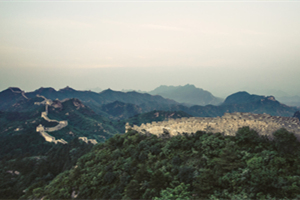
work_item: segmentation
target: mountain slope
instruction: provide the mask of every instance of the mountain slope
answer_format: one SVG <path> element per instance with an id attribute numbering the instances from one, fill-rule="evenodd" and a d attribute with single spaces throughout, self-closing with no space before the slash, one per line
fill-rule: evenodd
<path id="1" fill-rule="evenodd" d="M 165 86 L 163 85 L 157 88 L 150 92 L 149 93 L 149 94 L 156 95 L 160 95 L 163 97 L 175 100 L 177 102 L 189 105 L 202 105 L 202 106 L 210 104 L 212 105 L 216 105 L 221 104 L 223 100 L 221 98 L 215 97 L 209 92 L 204 90 L 200 88 L 196 88 L 194 85 L 190 85 L 188 84 L 184 86 Z"/>
<path id="2" fill-rule="evenodd" d="M 48 133 L 57 139 L 63 139 L 68 142 L 79 137 L 86 137 L 89 139 L 96 139 L 98 142 L 107 140 L 106 139 L 119 132 L 113 126 L 112 122 L 108 119 L 99 115 L 83 104 L 77 99 L 70 99 L 62 102 L 57 100 L 53 101 L 52 105 L 48 107 L 48 117 L 53 121 L 49 122 L 41 117 L 41 113 L 45 111 L 45 105 L 33 105 L 32 109 L 21 108 L 23 107 L 27 107 L 28 101 L 32 104 L 33 98 L 25 101 L 21 101 L 18 106 L 20 111 L 27 110 L 26 112 L 0 112 L 0 144 L 2 147 L 0 150 L 0 157 L 9 153 L 12 156 L 28 153 L 34 155 L 35 152 L 42 151 L 52 145 L 52 143 L 46 142 L 44 138 L 35 130 L 40 124 L 45 127 L 54 127 L 58 125 L 58 121 L 67 121 L 69 125 L 59 130 Z M 41 100 L 41 97 L 36 99 Z"/>
<path id="3" fill-rule="evenodd" d="M 73 168 L 59 175 L 46 186 L 39 186 L 32 190 L 25 193 L 22 199 L 66 199 L 70 198 L 87 199 L 258 199 L 262 198 L 279 199 L 295 199 L 300 195 L 299 184 L 300 179 L 299 174 L 300 153 L 299 144 L 294 135 L 284 130 L 274 132 L 274 140 L 270 140 L 245 126 L 237 132 L 235 137 L 227 137 L 220 134 L 212 134 L 199 131 L 192 135 L 185 134 L 174 137 L 142 134 L 131 130 L 122 135 L 116 135 L 105 143 L 97 145 L 91 152 L 81 157 Z M 289 148 L 284 147 L 289 144 Z"/>
<path id="4" fill-rule="evenodd" d="M 110 119 L 118 120 L 123 119 L 125 119 L 141 113 L 143 112 L 142 108 L 134 104 L 124 103 L 119 101 L 115 101 L 115 102 L 103 105 L 100 107 L 101 111 L 102 111 L 108 115 Z"/>
<path id="5" fill-rule="evenodd" d="M 45 184 L 52 180 L 55 176 L 64 171 L 71 168 L 76 162 L 79 157 L 90 150 L 95 142 L 91 138 L 101 142 L 111 137 L 115 134 L 119 133 L 110 120 L 97 114 L 77 99 L 68 99 L 64 101 L 55 100 L 53 101 L 46 100 L 40 96 L 35 98 L 22 100 L 10 108 L 13 111 L 9 112 L 0 111 L 0 181 L 0 196 L 2 197 L 15 199 L 20 197 L 24 193 L 23 190 L 29 187 L 34 187 Z M 67 121 L 66 126 L 60 126 L 60 121 Z M 37 127 L 44 127 L 44 132 L 41 131 L 37 132 Z M 54 140 L 48 141 L 49 137 L 54 137 Z M 48 112 L 44 112 L 48 106 Z"/>

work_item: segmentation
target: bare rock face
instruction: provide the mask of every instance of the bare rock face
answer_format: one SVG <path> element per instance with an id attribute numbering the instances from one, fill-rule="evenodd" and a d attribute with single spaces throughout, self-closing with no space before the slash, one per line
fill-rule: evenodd
<path id="1" fill-rule="evenodd" d="M 175 119 L 171 119 L 167 120 L 167 121 L 143 124 L 140 126 L 136 126 L 131 127 L 126 123 L 126 130 L 133 129 L 139 132 L 151 133 L 153 134 L 160 135 L 167 131 L 169 132 L 170 136 L 172 136 L 183 133 L 194 133 L 198 131 L 203 131 L 215 133 L 219 132 L 225 135 L 229 135 L 234 136 L 238 129 L 247 126 L 256 131 L 261 135 L 265 135 L 272 138 L 273 131 L 274 132 L 281 128 L 284 128 L 290 132 L 294 133 L 299 140 L 300 138 L 300 123 L 298 118 L 285 117 L 273 116 L 266 114 L 239 113 L 225 113 L 224 116 L 220 117 L 213 118 L 209 117 L 196 117 Z"/>
<path id="2" fill-rule="evenodd" d="M 267 99 L 272 101 L 276 101 L 275 97 L 273 96 L 268 96 Z"/>
<path id="3" fill-rule="evenodd" d="M 86 137 L 81 137 L 77 138 L 83 141 L 88 144 L 90 141 L 90 143 L 95 145 L 95 144 L 99 143 L 94 139 L 89 139 Z"/>
<path id="4" fill-rule="evenodd" d="M 85 105 L 81 103 L 82 102 L 77 99 L 73 99 L 73 104 L 76 108 L 77 109 L 84 108 L 85 106 Z"/>
<path id="5" fill-rule="evenodd" d="M 56 100 L 53 101 L 51 106 L 52 106 L 57 109 L 62 109 L 63 107 L 62 103 L 60 102 L 62 101 Z"/>

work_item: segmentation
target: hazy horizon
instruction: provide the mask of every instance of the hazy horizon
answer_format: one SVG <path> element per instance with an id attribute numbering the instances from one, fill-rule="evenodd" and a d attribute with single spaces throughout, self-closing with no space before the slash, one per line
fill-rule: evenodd
<path id="1" fill-rule="evenodd" d="M 95 88 L 119 90 L 126 89 L 149 91 L 161 85 L 181 85 L 192 84 L 199 88 L 206 90 L 219 97 L 225 97 L 238 91 L 267 95 L 284 94 L 293 96 L 299 94 L 300 53 L 300 1 L 214 1 L 210 2 L 204 1 L 177 2 L 163 1 L 146 1 L 142 2 L 130 1 L 89 1 L 85 2 L 77 1 L 23 1 L 2 1 L 0 5 L 0 24 L 2 28 L 0 35 L 0 90 L 15 86 L 27 91 L 32 91 L 41 87 L 51 87 L 58 89 L 68 86 L 78 90 L 85 90 L 89 88 Z"/>

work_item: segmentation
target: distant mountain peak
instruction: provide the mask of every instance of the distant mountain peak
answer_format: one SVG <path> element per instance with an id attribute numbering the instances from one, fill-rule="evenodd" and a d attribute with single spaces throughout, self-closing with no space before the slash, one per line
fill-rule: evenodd
<path id="1" fill-rule="evenodd" d="M 61 91 L 77 91 L 72 88 L 68 86 L 65 87 L 65 88 L 58 90 Z"/>
<path id="2" fill-rule="evenodd" d="M 208 104 L 214 105 L 218 105 L 223 102 L 223 99 L 214 96 L 208 91 L 201 89 L 203 88 L 198 88 L 194 85 L 192 84 L 187 84 L 183 86 L 168 86 L 162 85 L 158 87 L 152 91 L 149 92 L 149 94 L 154 95 L 159 95 L 165 98 L 171 99 L 177 101 L 177 102 L 189 105 L 210 105 Z"/>
<path id="3" fill-rule="evenodd" d="M 266 99 L 273 101 L 277 101 L 274 96 L 270 96 L 266 97 Z"/>
<path id="4" fill-rule="evenodd" d="M 117 92 L 109 88 L 105 90 L 104 89 L 101 93 L 100 91 L 100 94 L 110 93 Z"/>
<path id="5" fill-rule="evenodd" d="M 34 91 L 37 92 L 43 92 L 44 91 L 53 92 L 57 91 L 53 88 L 51 87 L 45 87 L 47 88 L 41 87 L 38 89 Z"/>
<path id="6" fill-rule="evenodd" d="M 250 95 L 248 92 L 244 91 L 240 91 L 233 94 L 234 95 Z"/>
<path id="7" fill-rule="evenodd" d="M 246 103 L 253 102 L 261 100 L 261 101 L 266 99 L 266 97 L 265 96 L 257 95 L 252 94 L 252 95 L 245 91 L 241 91 L 230 95 L 226 98 L 223 104 L 223 105 L 228 104 L 242 104 Z M 271 98 L 268 100 L 276 101 L 274 97 L 272 96 L 268 97 Z"/>
<path id="8" fill-rule="evenodd" d="M 196 86 L 192 84 L 187 84 L 183 86 L 182 87 L 196 88 Z M 202 88 L 197 88 L 200 89 Z"/>
<path id="9" fill-rule="evenodd" d="M 20 88 L 16 87 L 9 87 L 8 89 L 12 91 L 13 92 L 22 92 L 22 90 Z"/>

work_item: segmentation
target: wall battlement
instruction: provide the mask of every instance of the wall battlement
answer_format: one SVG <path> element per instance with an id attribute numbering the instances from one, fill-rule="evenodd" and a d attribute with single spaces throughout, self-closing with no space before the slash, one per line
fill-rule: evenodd
<path id="1" fill-rule="evenodd" d="M 139 132 L 147 132 L 158 135 L 163 134 L 166 129 L 170 134 L 172 136 L 183 133 L 194 133 L 198 131 L 203 131 L 215 133 L 219 132 L 225 135 L 229 135 L 234 136 L 238 129 L 247 126 L 256 131 L 261 135 L 266 135 L 272 137 L 272 133 L 281 128 L 284 128 L 290 132 L 293 132 L 300 140 L 300 121 L 296 118 L 288 117 L 272 116 L 268 114 L 264 114 L 242 113 L 237 112 L 235 113 L 226 113 L 221 117 L 197 117 L 174 119 L 170 119 L 166 121 L 149 123 L 138 126 L 135 125 L 132 127 L 127 123 L 125 127 L 126 131 L 130 128 Z"/>

